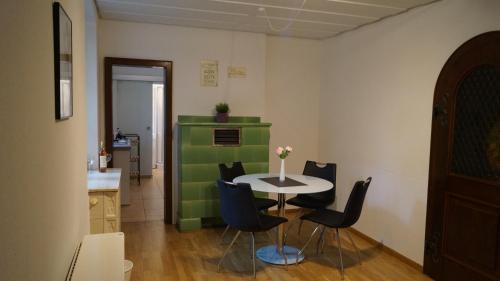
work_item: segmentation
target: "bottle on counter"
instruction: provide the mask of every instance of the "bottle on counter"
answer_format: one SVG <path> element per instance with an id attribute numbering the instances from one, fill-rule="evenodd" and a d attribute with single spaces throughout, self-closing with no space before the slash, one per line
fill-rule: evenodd
<path id="1" fill-rule="evenodd" d="M 103 142 L 102 140 L 100 144 L 99 157 L 99 171 L 103 173 L 106 172 L 107 166 L 107 153 L 104 146 Z"/>

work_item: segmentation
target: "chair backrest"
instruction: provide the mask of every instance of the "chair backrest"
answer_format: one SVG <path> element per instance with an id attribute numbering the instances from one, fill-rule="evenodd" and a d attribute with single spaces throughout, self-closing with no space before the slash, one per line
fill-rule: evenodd
<path id="1" fill-rule="evenodd" d="M 323 167 L 318 166 L 318 162 L 308 160 L 304 166 L 303 175 L 313 176 L 327 180 L 333 183 L 334 187 L 331 189 L 323 192 L 307 194 L 306 196 L 311 197 L 315 199 L 327 203 L 325 204 L 330 204 L 334 202 L 335 198 L 336 188 L 336 171 L 337 165 L 334 163 L 328 163 Z M 299 194 L 298 196 L 299 198 L 304 195 Z"/>
<path id="2" fill-rule="evenodd" d="M 243 183 L 234 184 L 220 180 L 218 179 L 217 184 L 220 194 L 220 207 L 221 215 L 225 223 L 236 229 L 241 230 L 260 228 L 261 225 L 258 211 L 255 205 L 253 193 L 249 184 Z"/>
<path id="3" fill-rule="evenodd" d="M 232 167 L 230 168 L 226 166 L 226 164 L 221 163 L 220 165 L 219 163 L 220 179 L 227 182 L 232 182 L 235 177 L 241 176 L 246 174 L 242 164 L 241 162 L 233 162 Z"/>
<path id="4" fill-rule="evenodd" d="M 344 219 L 341 227 L 349 227 L 353 225 L 357 222 L 360 217 L 365 197 L 372 178 L 370 177 L 365 181 L 360 181 L 356 182 L 352 190 L 345 208 L 344 213 Z"/>

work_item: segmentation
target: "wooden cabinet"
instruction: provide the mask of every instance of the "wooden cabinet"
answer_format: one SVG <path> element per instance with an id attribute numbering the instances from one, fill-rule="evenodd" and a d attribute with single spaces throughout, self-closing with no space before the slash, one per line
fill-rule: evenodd
<path id="1" fill-rule="evenodd" d="M 89 192 L 89 200 L 90 220 L 90 224 L 91 234 L 114 232 L 120 231 L 120 200 L 118 191 L 106 191 L 102 192 Z"/>
<path id="2" fill-rule="evenodd" d="M 105 173 L 94 172 L 89 172 L 88 177 L 89 199 L 90 229 L 90 233 L 93 234 L 115 232 L 119 232 L 121 227 L 120 210 L 120 187 L 121 169 L 111 168 Z"/>

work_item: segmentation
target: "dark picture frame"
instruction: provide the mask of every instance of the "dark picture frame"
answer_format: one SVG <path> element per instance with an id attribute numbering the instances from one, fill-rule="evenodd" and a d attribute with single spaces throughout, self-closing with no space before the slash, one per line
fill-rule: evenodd
<path id="1" fill-rule="evenodd" d="M 56 120 L 64 120 L 73 116 L 73 66 L 72 37 L 72 24 L 71 20 L 59 2 L 53 2 L 53 23 L 54 45 L 54 62 L 55 84 L 55 116 Z"/>

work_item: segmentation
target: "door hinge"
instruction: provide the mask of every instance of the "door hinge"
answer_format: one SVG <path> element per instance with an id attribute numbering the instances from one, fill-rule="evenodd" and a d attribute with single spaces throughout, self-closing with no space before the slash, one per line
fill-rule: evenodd
<path id="1" fill-rule="evenodd" d="M 441 237 L 440 233 L 436 232 L 434 232 L 431 238 L 425 241 L 425 254 L 431 256 L 432 260 L 434 263 L 438 263 L 440 260 L 440 258 L 439 245 L 441 241 Z"/>
<path id="2" fill-rule="evenodd" d="M 448 124 L 448 107 L 449 93 L 445 93 L 441 98 L 441 101 L 434 106 L 433 111 L 433 117 L 438 120 L 443 127 L 446 127 Z"/>

